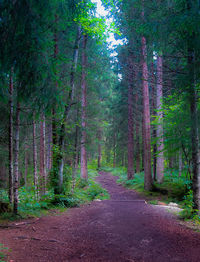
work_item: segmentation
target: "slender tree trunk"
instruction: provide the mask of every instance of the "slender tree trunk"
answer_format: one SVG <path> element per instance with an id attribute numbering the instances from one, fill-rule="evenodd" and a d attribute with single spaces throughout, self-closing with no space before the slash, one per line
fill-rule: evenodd
<path id="1" fill-rule="evenodd" d="M 77 117 L 76 121 L 75 136 L 74 147 L 73 162 L 72 179 L 72 192 L 73 192 L 75 185 L 75 180 L 76 174 L 78 167 L 78 161 L 79 155 L 78 144 L 79 128 L 78 122 L 79 116 L 79 108 L 77 108 Z"/>
<path id="2" fill-rule="evenodd" d="M 157 180 L 156 175 L 157 158 L 157 146 L 156 139 L 157 135 L 156 128 L 153 124 L 152 131 L 152 136 L 154 141 L 153 146 L 153 180 L 155 181 Z M 156 103 L 155 86 L 155 82 L 154 67 L 154 63 L 152 62 L 151 70 L 152 78 L 152 109 L 153 120 L 156 116 Z"/>
<path id="3" fill-rule="evenodd" d="M 47 137 L 47 150 L 46 165 L 48 172 L 51 170 L 52 166 L 52 124 L 51 122 L 48 126 Z"/>
<path id="4" fill-rule="evenodd" d="M 140 137 L 139 132 L 140 126 L 140 122 L 137 116 L 136 123 L 136 173 L 140 173 Z M 135 98 L 136 104 L 136 112 L 139 112 L 138 105 L 138 94 L 136 94 L 136 100 Z M 138 113 L 137 114 L 138 116 Z"/>
<path id="5" fill-rule="evenodd" d="M 13 68 L 11 68 L 10 76 L 9 93 L 10 96 L 9 101 L 10 112 L 9 113 L 9 193 L 8 191 L 9 198 L 9 202 L 12 203 L 13 201 Z"/>
<path id="6" fill-rule="evenodd" d="M 117 167 L 116 166 L 116 133 L 114 133 L 113 147 L 113 168 Z"/>
<path id="7" fill-rule="evenodd" d="M 197 91 L 195 87 L 194 86 L 192 91 L 191 89 L 190 105 L 191 115 L 191 120 L 192 124 L 191 128 L 192 146 L 192 158 L 193 178 L 193 195 L 194 205 L 194 209 L 199 209 L 200 211 L 200 160 L 199 143 L 199 139 L 198 120 L 198 113 L 197 104 L 198 98 Z"/>
<path id="8" fill-rule="evenodd" d="M 38 198 L 38 180 L 37 165 L 37 151 L 36 136 L 36 130 L 35 115 L 33 115 L 33 162 L 34 178 L 34 185 L 36 198 Z"/>
<path id="9" fill-rule="evenodd" d="M 182 158 L 182 151 L 183 150 L 179 149 L 179 178 L 181 176 L 182 172 L 183 165 Z"/>
<path id="10" fill-rule="evenodd" d="M 101 127 L 98 131 L 98 169 L 102 168 L 101 167 L 102 152 L 101 145 L 102 134 Z"/>
<path id="11" fill-rule="evenodd" d="M 19 178 L 19 140 L 20 122 L 20 105 L 18 101 L 17 105 L 16 114 L 16 123 L 15 140 L 15 154 L 14 171 L 14 209 L 13 207 L 14 214 L 17 214 L 18 212 L 18 200 L 19 202 L 18 196 Z"/>
<path id="12" fill-rule="evenodd" d="M 188 73 L 189 81 L 190 89 L 189 87 L 190 101 L 191 122 L 191 126 L 192 158 L 193 180 L 193 195 L 194 209 L 196 209 L 200 210 L 200 148 L 199 140 L 198 113 L 198 98 L 199 98 L 196 84 L 195 67 L 195 41 L 196 39 L 195 32 L 192 32 L 191 34 L 187 36 L 188 38 Z M 189 0 L 187 0 L 187 8 L 189 12 L 192 9 L 193 1 Z"/>
<path id="13" fill-rule="evenodd" d="M 52 163 L 54 178 L 52 179 L 57 179 L 57 168 L 58 154 L 56 150 L 55 150 L 57 145 L 58 145 L 57 125 L 56 104 L 56 102 L 52 109 Z M 55 24 L 54 39 L 54 52 L 53 57 L 54 55 L 54 61 L 56 69 L 55 76 L 56 77 L 55 86 L 56 90 L 58 89 L 58 85 L 57 76 L 58 78 L 57 69 L 57 65 L 58 51 L 59 53 L 58 46 L 58 34 L 57 29 L 58 17 L 56 13 L 54 23 Z M 57 193 L 58 189 L 56 186 L 54 190 L 56 194 Z"/>
<path id="14" fill-rule="evenodd" d="M 133 125 L 133 83 L 134 79 L 133 66 L 132 56 L 129 56 L 129 62 L 128 60 L 129 65 L 129 69 L 128 92 L 128 159 L 127 178 L 128 180 L 133 179 L 134 173 L 134 150 L 134 144 Z"/>
<path id="15" fill-rule="evenodd" d="M 25 167 L 24 178 L 24 182 L 25 186 L 27 186 L 27 182 L 28 168 L 28 146 L 29 145 L 25 144 L 25 154 L 24 163 Z"/>
<path id="16" fill-rule="evenodd" d="M 74 162 L 75 160 L 74 165 L 76 171 L 78 169 L 79 159 L 79 147 L 80 149 L 79 142 L 79 107 L 77 107 L 76 125 L 75 133 L 75 137 L 74 152 Z M 79 102 L 80 97 L 78 100 Z"/>
<path id="17" fill-rule="evenodd" d="M 159 123 L 157 127 L 157 138 L 159 139 L 157 145 L 157 179 L 158 183 L 162 183 L 164 178 L 164 157 L 163 152 L 164 148 L 163 133 L 163 115 L 162 106 L 163 90 L 162 92 L 163 86 L 163 70 L 162 65 L 163 63 L 162 56 L 158 56 L 157 59 L 157 115 Z"/>
<path id="18" fill-rule="evenodd" d="M 43 112 L 42 115 L 40 125 L 40 194 L 43 195 L 46 193 L 46 161 L 45 156 L 46 156 L 45 139 L 45 117 Z"/>
<path id="19" fill-rule="evenodd" d="M 86 103 L 87 105 L 86 98 L 86 68 L 87 58 L 86 53 L 87 39 L 87 35 L 84 35 L 83 38 L 83 42 L 82 61 L 82 78 L 81 82 L 82 94 L 82 105 L 81 124 L 82 129 L 81 140 L 81 176 L 83 179 L 87 179 L 88 178 L 87 163 L 86 141 Z"/>
<path id="20" fill-rule="evenodd" d="M 75 73 L 76 71 L 78 58 L 80 41 L 81 35 L 81 29 L 79 25 L 77 35 L 75 42 L 73 55 L 73 59 L 70 76 L 70 89 L 68 97 L 67 105 L 65 107 L 64 116 L 63 114 L 63 119 L 61 127 L 59 142 L 60 152 L 60 156 L 58 159 L 59 180 L 59 189 L 60 193 L 62 191 L 63 179 L 63 175 L 64 161 L 63 157 L 64 157 L 63 153 L 64 149 L 65 127 L 65 123 L 68 117 L 71 107 L 73 103 L 75 88 Z"/>
<path id="21" fill-rule="evenodd" d="M 146 43 L 146 39 L 143 35 L 142 40 L 142 75 L 143 81 L 142 79 L 143 87 L 143 120 L 144 144 L 144 184 L 145 190 L 150 190 L 152 189 L 152 185 L 151 164 L 151 146 L 150 125 L 150 117 L 149 98 L 148 77 L 147 58 Z"/>

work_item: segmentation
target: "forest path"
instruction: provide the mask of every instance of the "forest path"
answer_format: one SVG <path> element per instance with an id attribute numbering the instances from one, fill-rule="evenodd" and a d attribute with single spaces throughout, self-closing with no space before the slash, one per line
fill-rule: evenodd
<path id="1" fill-rule="evenodd" d="M 51 216 L 43 217 L 33 224 L 28 224 L 17 228 L 0 230 L 0 242 L 11 249 L 10 261 L 37 262 L 74 262 L 78 261 L 91 262 L 169 262 L 173 261 L 188 262 L 200 262 L 200 234 L 192 231 L 178 224 L 174 216 L 161 209 L 146 204 L 137 193 L 126 189 L 121 186 L 116 184 L 116 178 L 105 172 L 100 172 L 101 175 L 97 179 L 109 192 L 111 196 L 110 200 L 100 201 L 102 202 L 95 201 L 88 205 L 72 209 L 58 216 Z"/>

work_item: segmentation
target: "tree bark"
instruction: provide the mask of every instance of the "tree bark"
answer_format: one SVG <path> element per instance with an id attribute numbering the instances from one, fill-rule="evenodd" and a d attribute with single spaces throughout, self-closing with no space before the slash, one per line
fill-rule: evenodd
<path id="1" fill-rule="evenodd" d="M 157 137 L 158 141 L 157 146 L 157 179 L 158 183 L 162 183 L 164 178 L 164 156 L 163 152 L 164 148 L 163 133 L 163 113 L 162 109 L 163 87 L 163 66 L 162 68 L 163 63 L 162 56 L 158 56 L 157 59 L 157 104 L 157 115 L 159 123 L 157 127 Z"/>
<path id="2" fill-rule="evenodd" d="M 114 133 L 113 147 L 113 168 L 117 167 L 116 166 L 116 133 Z"/>
<path id="3" fill-rule="evenodd" d="M 48 123 L 47 140 L 47 150 L 46 165 L 48 172 L 51 170 L 52 166 L 52 123 L 50 123 L 49 125 Z"/>
<path id="4" fill-rule="evenodd" d="M 192 161 L 193 179 L 192 183 L 193 189 L 193 195 L 194 209 L 196 209 L 200 210 L 200 160 L 199 137 L 198 116 L 198 93 L 196 84 L 195 67 L 195 32 L 192 32 L 188 37 L 188 67 L 189 87 L 190 85 L 189 91 L 191 122 L 191 131 L 192 153 Z M 187 0 L 187 7 L 189 12 L 191 8 L 193 3 L 191 0 Z"/>
<path id="5" fill-rule="evenodd" d="M 25 152 L 24 163 L 25 167 L 24 176 L 24 182 L 25 186 L 27 186 L 27 182 L 28 168 L 28 146 L 26 142 L 25 147 Z"/>
<path id="6" fill-rule="evenodd" d="M 38 180 L 37 165 L 37 151 L 36 136 L 36 130 L 35 115 L 33 115 L 33 162 L 34 178 L 34 185 L 36 198 L 38 198 Z"/>
<path id="7" fill-rule="evenodd" d="M 136 120 L 136 173 L 140 173 L 140 137 L 139 133 L 140 127 L 140 122 L 138 118 Z M 138 94 L 136 94 L 136 99 L 135 97 L 136 105 L 136 112 L 139 112 L 138 105 Z"/>
<path id="8" fill-rule="evenodd" d="M 46 193 L 46 161 L 45 156 L 46 156 L 45 139 L 45 118 L 44 113 L 42 113 L 40 125 L 40 194 L 43 195 Z"/>
<path id="9" fill-rule="evenodd" d="M 134 72 L 132 57 L 129 53 L 128 63 L 129 65 L 129 69 L 128 75 L 129 73 L 128 86 L 128 159 L 127 178 L 128 180 L 133 179 L 134 173 L 134 143 L 133 124 L 133 90 Z"/>
<path id="10" fill-rule="evenodd" d="M 179 149 L 179 178 L 181 176 L 182 172 L 183 165 L 182 158 L 182 151 L 183 150 Z"/>
<path id="11" fill-rule="evenodd" d="M 17 214 L 18 212 L 18 203 L 19 201 L 18 196 L 19 178 L 19 141 L 20 123 L 20 106 L 19 102 L 17 102 L 16 117 L 16 123 L 15 140 L 15 155 L 14 172 L 14 209 L 13 207 L 14 214 Z"/>
<path id="12" fill-rule="evenodd" d="M 152 136 L 154 141 L 153 146 L 153 180 L 155 181 L 157 180 L 156 175 L 157 158 L 157 146 L 156 139 L 157 135 L 156 128 L 153 124 L 152 131 Z M 155 81 L 156 83 L 154 72 L 154 63 L 152 62 L 151 68 L 152 80 L 152 84 L 151 82 L 152 88 L 152 109 L 153 121 L 156 116 L 156 103 L 155 86 Z"/>
<path id="13" fill-rule="evenodd" d="M 9 111 L 10 109 L 9 116 L 9 193 L 8 191 L 9 198 L 9 202 L 12 203 L 13 201 L 13 68 L 11 68 L 10 76 L 9 93 Z"/>
<path id="14" fill-rule="evenodd" d="M 75 89 L 75 74 L 77 66 L 78 59 L 79 49 L 81 34 L 81 29 L 79 25 L 77 35 L 75 42 L 74 48 L 72 65 L 71 69 L 70 78 L 70 90 L 68 95 L 67 104 L 65 107 L 64 116 L 63 114 L 63 119 L 61 127 L 59 142 L 60 153 L 60 157 L 58 159 L 59 180 L 59 189 L 60 193 L 62 191 L 63 179 L 63 175 L 64 161 L 63 156 L 64 158 L 63 150 L 64 152 L 64 147 L 65 129 L 66 123 L 65 123 L 67 119 L 73 102 Z"/>
<path id="15" fill-rule="evenodd" d="M 81 81 L 82 97 L 82 105 L 81 124 L 82 129 L 81 140 L 81 177 L 84 179 L 88 179 L 87 162 L 86 142 L 86 108 L 87 104 L 86 97 L 86 68 L 87 58 L 86 53 L 87 39 L 87 35 L 84 35 L 83 38 L 83 42 L 82 61 L 82 77 Z"/>
<path id="16" fill-rule="evenodd" d="M 102 155 L 101 142 L 102 136 L 102 132 L 101 127 L 98 131 L 98 164 L 97 165 L 99 170 L 101 167 L 101 163 Z"/>
<path id="17" fill-rule="evenodd" d="M 143 98 L 143 136 L 144 142 L 143 140 L 144 146 L 144 186 L 145 190 L 150 190 L 152 189 L 152 185 L 151 164 L 151 146 L 150 125 L 150 117 L 149 98 L 148 77 L 147 58 L 146 43 L 146 39 L 143 35 L 142 40 L 142 70 Z"/>

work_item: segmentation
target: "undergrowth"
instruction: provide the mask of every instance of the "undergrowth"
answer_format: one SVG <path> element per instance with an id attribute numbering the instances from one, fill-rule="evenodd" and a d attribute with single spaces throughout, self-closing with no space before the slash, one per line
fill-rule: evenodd
<path id="1" fill-rule="evenodd" d="M 7 258 L 7 254 L 6 256 L 5 252 L 10 251 L 7 247 L 4 247 L 4 245 L 0 243 L 0 262 L 6 262 Z"/>
<path id="2" fill-rule="evenodd" d="M 88 182 L 80 178 L 80 173 L 78 172 L 75 183 L 74 191 L 68 189 L 62 194 L 57 195 L 53 193 L 53 189 L 48 189 L 47 193 L 38 200 L 37 199 L 34 192 L 33 187 L 23 187 L 25 186 L 19 188 L 19 205 L 18 209 L 19 211 L 19 215 L 15 215 L 11 212 L 2 212 L 0 215 L 0 222 L 9 221 L 13 221 L 26 218 L 32 217 L 36 217 L 40 216 L 44 214 L 48 214 L 49 210 L 55 209 L 59 211 L 67 210 L 65 208 L 72 208 L 91 201 L 97 199 L 103 200 L 104 199 L 108 199 L 109 195 L 106 190 L 102 188 L 99 184 L 94 181 L 96 176 L 98 176 L 98 172 L 90 167 L 88 170 Z M 5 203 L 8 203 L 8 199 L 6 190 L 0 189 L 0 200 Z M 68 178 L 70 184 L 68 188 L 72 189 L 72 179 Z"/>
<path id="3" fill-rule="evenodd" d="M 199 211 L 193 209 L 193 199 L 191 187 L 191 182 L 188 178 L 186 173 L 184 173 L 180 177 L 177 170 L 166 170 L 164 177 L 164 182 L 161 184 L 154 182 L 153 189 L 152 191 L 144 191 L 144 174 L 143 172 L 135 174 L 133 180 L 127 180 L 127 172 L 126 168 L 122 167 L 113 168 L 107 167 L 102 169 L 107 172 L 111 172 L 114 175 L 120 178 L 116 181 L 129 189 L 133 189 L 141 193 L 146 196 L 149 200 L 149 204 L 158 204 L 159 201 L 165 202 L 167 204 L 171 202 L 178 203 L 183 210 L 180 214 L 181 219 L 192 219 L 196 221 L 196 222 L 200 222 L 200 218 Z"/>

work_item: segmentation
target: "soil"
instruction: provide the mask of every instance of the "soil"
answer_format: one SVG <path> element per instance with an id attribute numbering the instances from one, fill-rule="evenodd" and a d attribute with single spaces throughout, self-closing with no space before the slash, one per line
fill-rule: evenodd
<path id="1" fill-rule="evenodd" d="M 105 172 L 100 172 L 101 176 L 96 179 L 110 192 L 111 200 L 95 201 L 89 205 L 85 205 L 79 208 L 73 208 L 58 216 L 51 216 L 43 217 L 33 223 L 19 225 L 17 228 L 0 229 L 0 242 L 11 249 L 10 255 L 8 261 L 39 262 L 74 262 L 78 261 L 91 262 L 173 262 L 200 262 L 200 234 L 193 231 L 179 224 L 175 216 L 165 210 L 147 204 L 140 195 L 121 186 L 116 184 L 116 178 Z"/>

